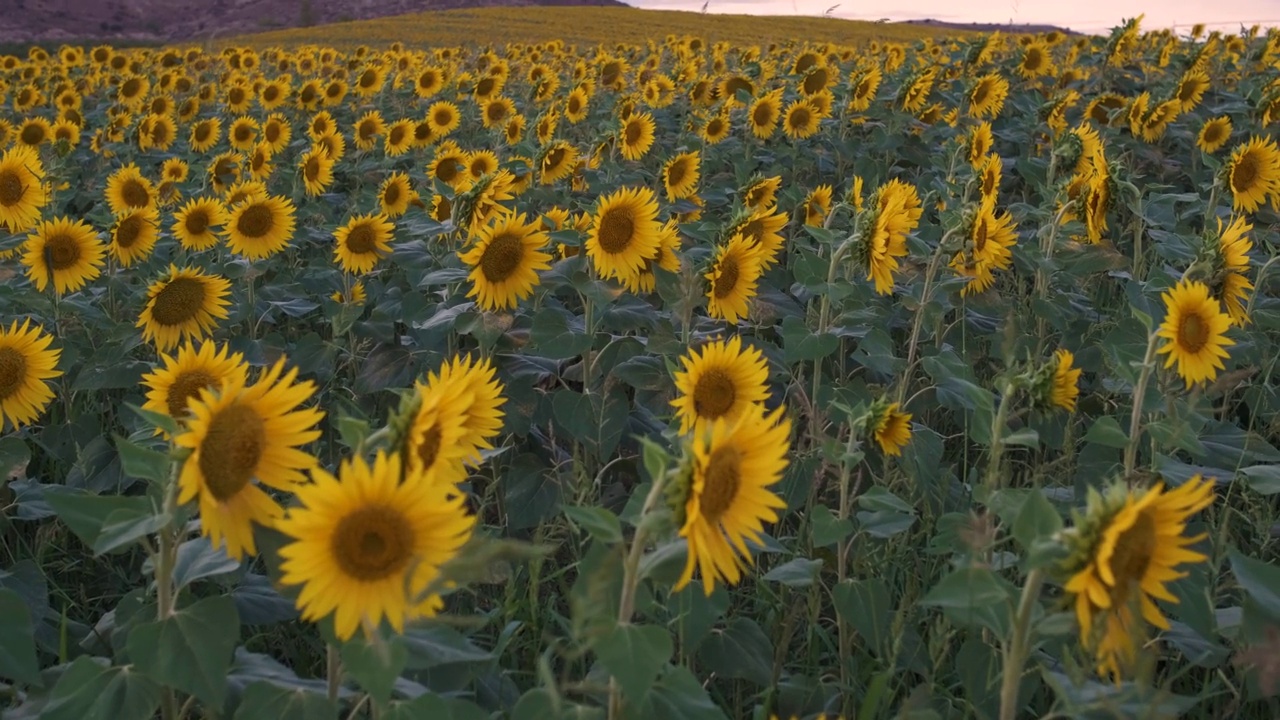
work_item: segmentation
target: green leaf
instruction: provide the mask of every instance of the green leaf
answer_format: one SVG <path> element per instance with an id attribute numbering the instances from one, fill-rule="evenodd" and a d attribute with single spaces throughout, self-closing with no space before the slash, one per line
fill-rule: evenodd
<path id="1" fill-rule="evenodd" d="M 887 585 L 878 578 L 863 580 L 846 580 L 833 587 L 833 604 L 840 618 L 851 625 L 873 650 L 882 651 L 889 646 L 893 610 Z"/>
<path id="2" fill-rule="evenodd" d="M 202 536 L 185 542 L 177 548 L 172 577 L 177 588 L 182 589 L 195 580 L 228 573 L 237 570 L 241 563 L 229 557 L 221 547 L 215 548 L 207 537 Z"/>
<path id="3" fill-rule="evenodd" d="M 1248 486 L 1256 492 L 1263 495 L 1271 495 L 1280 493 L 1280 465 L 1257 465 L 1243 468 L 1238 471 L 1246 477 Z"/>
<path id="4" fill-rule="evenodd" d="M 822 560 L 812 560 L 805 558 L 795 558 L 774 568 L 763 576 L 763 580 L 771 582 L 777 582 L 790 587 L 810 587 L 814 582 L 823 564 Z"/>
<path id="5" fill-rule="evenodd" d="M 141 538 L 155 532 L 164 527 L 171 521 L 167 514 L 157 514 L 150 506 L 144 510 L 132 509 L 122 509 L 114 511 L 105 519 L 99 532 L 92 545 L 95 554 L 101 555 L 130 546 Z"/>
<path id="6" fill-rule="evenodd" d="M 161 700 L 161 687 L 133 666 L 123 667 L 111 667 L 105 660 L 81 655 L 66 669 L 52 690 L 48 703 L 40 714 L 41 720 L 152 720 Z"/>
<path id="7" fill-rule="evenodd" d="M 274 720 L 337 720 L 339 711 L 337 704 L 329 701 L 324 695 L 300 689 L 289 689 L 276 686 L 267 681 L 258 681 L 251 684 L 245 689 L 240 703 L 232 720 L 258 720 L 262 718 L 270 718 Z"/>
<path id="8" fill-rule="evenodd" d="M 964 610 L 995 605 L 1005 602 L 1008 596 L 992 571 L 986 568 L 961 568 L 944 577 L 920 602 L 921 605 Z"/>
<path id="9" fill-rule="evenodd" d="M 847 539 L 854 529 L 852 520 L 845 518 L 837 518 L 833 512 L 824 505 L 818 505 L 812 510 L 811 541 L 815 548 L 827 547 Z"/>
<path id="10" fill-rule="evenodd" d="M 839 339 L 831 333 L 817 335 L 810 330 L 803 320 L 795 316 L 789 316 L 784 319 L 781 330 L 783 339 L 785 361 L 789 364 L 820 359 L 829 355 L 839 347 Z"/>
<path id="11" fill-rule="evenodd" d="M 407 665 L 408 651 L 399 637 L 375 638 L 373 642 L 366 642 L 362 636 L 358 635 L 342 644 L 340 651 L 343 667 L 374 700 L 379 705 L 383 705 L 389 700 L 395 681 Z"/>
<path id="12" fill-rule="evenodd" d="M 1041 491 L 1034 490 L 1027 495 L 1013 525 L 1012 534 L 1024 548 L 1029 549 L 1039 540 L 1048 538 L 1062 528 L 1063 524 L 1061 516 Z"/>
<path id="13" fill-rule="evenodd" d="M 25 442 L 21 438 L 11 435 L 0 438 L 0 479 L 7 480 L 20 474 L 30 461 L 31 455 L 30 450 Z"/>
<path id="14" fill-rule="evenodd" d="M 535 315 L 530 332 L 531 349 L 543 356 L 558 360 L 572 358 L 582 354 L 591 347 L 592 338 L 584 332 L 571 330 L 566 316 L 563 311 L 552 308 L 544 308 Z"/>
<path id="15" fill-rule="evenodd" d="M 711 698 L 699 678 L 686 668 L 678 666 L 670 668 L 653 688 L 648 697 L 644 708 L 637 714 L 629 714 L 628 718 L 648 720 L 659 718 L 663 720 L 725 720 L 726 716 Z"/>
<path id="16" fill-rule="evenodd" d="M 125 405 L 132 411 L 153 427 L 163 430 L 171 436 L 177 435 L 179 431 L 178 423 L 170 416 L 166 414 L 153 411 L 128 403 Z"/>
<path id="17" fill-rule="evenodd" d="M 83 492 L 45 493 L 44 499 L 53 509 L 57 515 L 80 540 L 90 547 L 94 546 L 105 523 L 112 514 L 118 511 L 127 511 L 139 516 L 150 513 L 152 508 L 151 501 L 145 497 L 101 496 Z"/>
<path id="18" fill-rule="evenodd" d="M 673 645 L 670 633 L 663 627 L 621 624 L 594 645 L 594 649 L 601 663 L 618 682 L 627 698 L 637 703 L 645 695 L 672 654 Z"/>
<path id="19" fill-rule="evenodd" d="M 1280 567 L 1243 555 L 1233 548 L 1228 553 L 1233 572 L 1238 582 L 1260 608 L 1272 616 L 1275 620 L 1280 621 Z"/>
<path id="20" fill-rule="evenodd" d="M 0 677 L 32 685 L 40 685 L 39 663 L 36 653 L 32 617 L 25 601 L 14 590 L 0 589 Z"/>
<path id="21" fill-rule="evenodd" d="M 1084 441 L 1109 447 L 1122 449 L 1126 447 L 1128 443 L 1127 435 L 1115 418 L 1110 416 L 1103 416 L 1096 419 L 1084 436 Z"/>
<path id="22" fill-rule="evenodd" d="M 239 636 L 239 621 L 234 602 L 229 596 L 217 596 L 204 599 L 174 613 L 166 619 L 137 625 L 130 633 L 127 642 L 129 656 L 141 670 L 164 684 L 194 695 L 209 707 L 221 707 L 226 692 L 227 674 Z"/>
<path id="23" fill-rule="evenodd" d="M 592 537 L 601 542 L 609 544 L 615 544 L 622 541 L 621 523 L 617 516 L 606 508 L 587 506 L 565 506 L 563 511 L 572 521 L 586 530 Z"/>
<path id="24" fill-rule="evenodd" d="M 760 686 L 767 686 L 773 678 L 774 649 L 770 640 L 756 622 L 746 617 L 736 617 L 729 622 L 726 628 L 714 630 L 698 650 L 699 661 L 709 670 L 726 679 L 743 679 Z"/>
<path id="25" fill-rule="evenodd" d="M 1005 435 L 1004 439 L 1005 445 L 1029 447 L 1034 448 L 1039 446 L 1039 435 L 1036 430 L 1028 427 L 1025 427 Z"/>
<path id="26" fill-rule="evenodd" d="M 410 630 L 403 636 L 404 644 L 408 651 L 406 666 L 410 669 L 421 670 L 450 665 L 487 663 L 493 660 L 493 654 L 478 647 L 455 629 L 444 625 L 432 625 L 422 628 Z"/>

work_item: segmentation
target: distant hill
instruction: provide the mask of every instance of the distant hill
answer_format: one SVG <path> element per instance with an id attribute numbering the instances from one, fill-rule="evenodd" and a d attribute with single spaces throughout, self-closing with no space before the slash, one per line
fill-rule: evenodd
<path id="1" fill-rule="evenodd" d="M 0 0 L 0 36 L 6 45 L 25 43 L 88 42 L 162 43 L 181 41 L 202 41 L 266 31 L 376 18 L 422 11 L 490 7 L 563 6 L 624 6 L 616 0 Z"/>
<path id="2" fill-rule="evenodd" d="M 958 23 L 941 21 L 933 19 L 920 19 L 914 20 L 900 21 L 904 24 L 979 33 L 1000 32 L 1008 34 L 1042 34 L 1055 31 L 1069 35 L 1080 35 L 1075 31 L 1057 26 L 1042 24 L 1010 24 L 988 23 Z"/>

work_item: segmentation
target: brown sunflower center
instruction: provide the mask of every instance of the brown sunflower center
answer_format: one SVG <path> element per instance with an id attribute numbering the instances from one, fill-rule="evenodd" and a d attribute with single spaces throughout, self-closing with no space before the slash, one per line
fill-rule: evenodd
<path id="1" fill-rule="evenodd" d="M 219 503 L 229 501 L 248 485 L 254 476 L 266 448 L 267 435 L 264 420 L 253 407 L 236 403 L 216 412 L 210 422 L 199 449 L 198 467 L 204 479 L 204 486 Z"/>
<path id="2" fill-rule="evenodd" d="M 503 233 L 494 237 L 487 246 L 480 260 L 480 268 L 487 281 L 495 283 L 502 282 L 508 279 L 520 268 L 524 255 L 524 245 L 522 239 L 519 235 L 511 233 Z"/>
<path id="3" fill-rule="evenodd" d="M 197 125 L 194 132 L 194 138 L 197 143 L 203 143 L 207 141 L 212 133 L 212 126 L 202 123 Z"/>
<path id="4" fill-rule="evenodd" d="M 344 516 L 335 528 L 331 542 L 331 552 L 338 567 L 346 575 L 359 581 L 372 582 L 384 579 L 403 571 L 413 557 L 414 531 L 400 510 L 386 505 L 372 504 L 360 508 Z"/>
<path id="5" fill-rule="evenodd" d="M 237 142 L 244 143 L 252 139 L 253 133 L 252 127 L 247 125 L 240 125 L 235 128 L 234 135 Z"/>
<path id="6" fill-rule="evenodd" d="M 393 206 L 398 203 L 401 197 L 401 189 L 398 183 L 393 182 L 387 186 L 383 193 L 383 203 L 389 206 Z"/>
<path id="7" fill-rule="evenodd" d="M 717 136 L 724 130 L 724 122 L 719 118 L 715 118 L 708 123 L 707 128 L 707 134 L 713 137 Z"/>
<path id="8" fill-rule="evenodd" d="M 50 270 L 63 270 L 75 266 L 81 255 L 80 245 L 72 235 L 64 233 L 57 233 L 50 236 L 45 242 L 44 251 Z"/>
<path id="9" fill-rule="evenodd" d="M 598 238 L 600 246 L 606 253 L 615 254 L 625 252 L 632 243 L 635 233 L 635 221 L 632 211 L 629 207 L 615 207 L 606 211 L 601 218 L 598 229 Z"/>
<path id="10" fill-rule="evenodd" d="M 684 180 L 688 173 L 688 168 L 686 162 L 682 159 L 673 163 L 668 167 L 667 178 L 668 183 L 673 186 L 679 186 Z"/>
<path id="11" fill-rule="evenodd" d="M 1210 327 L 1200 314 L 1193 312 L 1187 314 L 1182 318 L 1178 328 L 1178 344 L 1186 351 L 1190 353 L 1197 353 L 1208 343 Z"/>
<path id="12" fill-rule="evenodd" d="M 321 163 L 317 156 L 309 157 L 304 165 L 304 175 L 306 180 L 314 183 L 319 179 L 321 172 Z"/>
<path id="13" fill-rule="evenodd" d="M 1254 152 L 1245 152 L 1231 170 L 1231 183 L 1234 190 L 1239 191 L 1247 191 L 1253 188 L 1260 174 L 1260 160 Z"/>
<path id="14" fill-rule="evenodd" d="M 702 374 L 694 387 L 693 396 L 695 410 L 698 416 L 711 419 L 719 418 L 729 411 L 733 407 L 736 397 L 736 391 L 735 384 L 729 374 L 722 369 L 714 368 Z"/>
<path id="15" fill-rule="evenodd" d="M 371 223 L 359 223 L 352 227 L 349 232 L 346 241 L 347 250 L 354 255 L 367 254 L 375 252 L 377 245 L 377 234 Z"/>
<path id="16" fill-rule="evenodd" d="M 433 115 L 433 119 L 436 124 L 442 127 L 447 127 L 453 121 L 453 115 L 452 111 L 446 108 L 441 108 L 436 110 Z"/>
<path id="17" fill-rule="evenodd" d="M 119 222 L 117 226 L 114 238 L 116 243 L 119 247 L 127 249 L 133 246 L 141 237 L 143 233 L 143 226 L 145 221 L 140 215 L 130 215 Z"/>
<path id="18" fill-rule="evenodd" d="M 767 103 L 761 103 L 752 111 L 752 122 L 758 127 L 763 127 L 772 123 L 774 119 L 774 114 L 772 106 Z"/>
<path id="19" fill-rule="evenodd" d="M 1207 144 L 1213 144 L 1219 142 L 1223 135 L 1225 129 L 1222 124 L 1216 123 L 1212 123 L 1205 129 L 1204 138 L 1204 142 Z"/>
<path id="20" fill-rule="evenodd" d="M 139 208 L 147 206 L 150 201 L 150 195 L 144 184 L 135 179 L 128 179 L 121 186 L 121 197 L 127 206 L 135 208 Z"/>
<path id="21" fill-rule="evenodd" d="M 976 254 L 981 254 L 985 252 L 988 236 L 988 225 L 985 218 L 980 218 L 975 226 L 973 242 L 974 242 L 974 249 Z"/>
<path id="22" fill-rule="evenodd" d="M 810 121 L 811 115 L 810 111 L 803 107 L 798 107 L 791 113 L 790 124 L 793 129 L 803 129 L 808 127 Z"/>
<path id="23" fill-rule="evenodd" d="M 643 129 L 639 121 L 635 121 L 627 124 L 625 131 L 625 141 L 627 145 L 635 145 L 639 143 L 643 133 Z"/>
<path id="24" fill-rule="evenodd" d="M 199 278 L 185 277 L 178 277 L 171 280 L 158 292 L 153 301 L 152 318 L 161 325 L 174 326 L 182 324 L 195 318 L 203 306 L 207 291 L 204 283 Z"/>
<path id="25" fill-rule="evenodd" d="M 388 137 L 388 142 L 393 146 L 397 146 L 404 142 L 406 134 L 406 129 L 402 126 L 395 126 L 390 131 Z"/>
<path id="26" fill-rule="evenodd" d="M 718 273 L 714 282 L 713 293 L 717 299 L 723 299 L 733 292 L 740 276 L 740 268 L 738 259 L 732 255 L 727 255 L 719 262 Z"/>
<path id="27" fill-rule="evenodd" d="M 492 121 L 495 122 L 502 120 L 506 114 L 506 107 L 501 103 L 496 103 L 496 102 L 489 105 L 486 110 L 487 117 Z"/>
<path id="28" fill-rule="evenodd" d="M 269 207 L 259 204 L 255 204 L 246 208 L 237 221 L 237 230 L 243 235 L 250 238 L 261 238 L 270 233 L 276 223 L 274 214 Z"/>
<path id="29" fill-rule="evenodd" d="M 178 373 L 171 385 L 166 396 L 166 403 L 169 416 L 175 418 L 183 417 L 187 413 L 190 399 L 198 396 L 200 390 L 218 385 L 219 378 L 206 370 L 198 368 Z"/>
<path id="30" fill-rule="evenodd" d="M 986 80 L 977 85 L 971 96 L 971 103 L 975 106 L 981 107 L 984 106 L 991 91 L 990 85 Z"/>
<path id="31" fill-rule="evenodd" d="M 567 113 L 576 114 L 581 110 L 581 101 L 579 97 L 575 95 L 571 95 L 568 100 L 567 107 Z"/>
<path id="32" fill-rule="evenodd" d="M 716 524 L 727 510 L 732 506 L 740 489 L 741 479 L 741 455 L 737 448 L 732 446 L 723 446 L 716 449 L 709 458 L 703 470 L 704 485 L 699 498 L 701 511 L 709 523 Z"/>
<path id="33" fill-rule="evenodd" d="M 437 165 L 436 170 L 436 177 L 445 183 L 449 183 L 456 178 L 460 169 L 460 164 L 455 160 L 451 158 L 446 158 Z"/>
<path id="34" fill-rule="evenodd" d="M 373 121 L 366 121 L 361 124 L 358 133 L 362 139 L 368 139 L 376 135 L 378 129 L 376 125 Z"/>
<path id="35" fill-rule="evenodd" d="M 543 166 L 544 172 L 550 172 L 560 167 L 564 160 L 566 153 L 565 148 L 557 147 L 548 152 L 544 160 Z"/>
<path id="36" fill-rule="evenodd" d="M 1133 585 L 1140 584 L 1148 569 L 1158 541 L 1156 523 L 1150 512 L 1144 511 L 1139 514 L 1132 527 L 1122 533 L 1116 540 L 1115 549 L 1110 562 L 1112 573 L 1116 582 L 1113 592 L 1113 601 L 1119 601 L 1122 605 L 1127 599 Z"/>
<path id="37" fill-rule="evenodd" d="M 19 391 L 25 384 L 27 373 L 27 361 L 25 355 L 13 347 L 0 347 L 0 399 L 8 399 Z"/>
<path id="38" fill-rule="evenodd" d="M 422 440 L 417 444 L 416 451 L 418 457 L 421 461 L 423 468 L 431 468 L 434 464 L 441 448 L 443 436 L 439 424 L 433 424 L 423 435 Z"/>
<path id="39" fill-rule="evenodd" d="M 22 201 L 26 194 L 26 186 L 22 181 L 21 175 L 14 169 L 0 170 L 0 205 L 11 207 Z"/>

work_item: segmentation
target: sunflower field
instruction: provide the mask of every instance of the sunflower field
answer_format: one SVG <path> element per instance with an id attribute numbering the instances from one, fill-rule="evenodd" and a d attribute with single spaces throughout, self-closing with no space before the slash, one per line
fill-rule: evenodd
<path id="1" fill-rule="evenodd" d="M 1280 280 L 1273 268 L 1280 236 L 1280 33 L 1144 32 L 1134 19 L 1104 37 L 1053 34 L 841 44 L 796 40 L 749 46 L 676 34 L 642 43 L 232 47 L 64 47 L 0 60 L 0 715 L 55 720 L 538 718 L 1272 718 L 1280 716 Z"/>

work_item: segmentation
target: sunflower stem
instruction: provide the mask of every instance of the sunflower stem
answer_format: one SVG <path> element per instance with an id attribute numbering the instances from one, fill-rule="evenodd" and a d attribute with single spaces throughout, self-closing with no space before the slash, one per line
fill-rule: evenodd
<path id="1" fill-rule="evenodd" d="M 989 496 L 1001 487 L 1000 476 L 1001 461 L 1004 449 L 1004 432 L 1011 403 L 1016 391 L 1013 381 L 1006 380 L 1002 389 L 1000 402 L 991 427 L 991 453 L 986 472 L 984 486 Z"/>
<path id="2" fill-rule="evenodd" d="M 841 262 L 851 247 L 858 239 L 858 232 L 855 224 L 854 233 L 833 251 L 829 264 L 826 281 L 827 291 L 823 293 L 820 303 L 819 318 L 816 335 L 821 336 L 827 332 L 830 319 L 831 302 L 830 297 L 830 288 L 835 282 Z M 809 399 L 811 408 L 811 437 L 815 439 L 819 436 L 818 396 L 821 380 L 821 357 L 814 361 L 811 395 Z M 830 219 L 836 215 L 834 211 L 829 214 L 826 225 L 830 223 Z"/>
<path id="3" fill-rule="evenodd" d="M 175 598 L 172 578 L 176 552 L 176 534 L 173 522 L 177 506 L 178 476 L 183 464 L 174 460 L 171 464 L 169 482 L 165 489 L 162 512 L 169 522 L 157 532 L 157 549 L 155 555 L 154 568 L 157 597 L 157 619 L 162 622 L 167 620 L 173 613 Z M 165 720 L 176 720 L 182 716 L 176 704 L 176 698 L 172 688 L 166 688 L 162 696 L 161 716 Z"/>
<path id="4" fill-rule="evenodd" d="M 326 671 L 327 693 L 328 700 L 332 704 L 337 703 L 342 677 L 342 669 L 339 651 L 336 645 L 329 643 L 326 647 Z"/>
<path id="5" fill-rule="evenodd" d="M 636 524 L 636 531 L 625 560 L 623 582 L 618 611 L 618 625 L 629 624 L 634 611 L 635 596 L 639 581 L 639 565 L 652 523 L 651 517 L 654 510 L 661 502 L 668 474 L 664 469 L 654 479 Z M 620 688 L 615 678 L 610 678 L 609 690 L 608 719 L 615 720 L 621 716 L 621 701 Z"/>
<path id="6" fill-rule="evenodd" d="M 908 346 L 907 362 L 896 395 L 896 401 L 900 406 L 904 399 L 912 378 L 920 333 L 922 327 L 925 308 L 930 300 L 930 296 L 933 285 L 943 254 L 943 248 L 947 239 L 945 236 L 935 250 L 927 268 L 919 306 L 915 314 Z"/>
<path id="7" fill-rule="evenodd" d="M 1016 720 L 1018 708 L 1018 693 L 1020 682 L 1029 651 L 1030 630 L 1032 611 L 1045 579 L 1043 569 L 1037 567 L 1027 576 L 1014 620 L 1013 635 L 1004 648 L 999 720 Z"/>
<path id="8" fill-rule="evenodd" d="M 1159 336 L 1156 328 L 1151 328 L 1148 342 L 1139 376 L 1134 388 L 1128 438 L 1125 448 L 1124 457 L 1124 475 L 1128 481 L 1135 468 L 1144 402 L 1146 391 L 1155 362 L 1155 358 Z"/>

